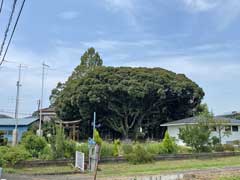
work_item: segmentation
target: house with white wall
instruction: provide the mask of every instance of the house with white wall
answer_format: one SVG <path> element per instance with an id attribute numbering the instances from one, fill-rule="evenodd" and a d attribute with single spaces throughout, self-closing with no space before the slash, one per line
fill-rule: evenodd
<path id="1" fill-rule="evenodd" d="M 219 129 L 223 135 L 224 133 L 226 131 L 230 131 L 231 132 L 225 134 L 227 134 L 229 134 L 222 137 L 222 144 L 227 144 L 232 142 L 236 140 L 239 140 L 240 142 L 240 120 L 229 118 L 224 117 L 220 116 L 215 116 L 214 119 L 213 123 L 216 122 L 216 124 L 221 124 L 221 129 L 220 126 L 218 126 L 211 128 L 211 137 L 215 136 L 218 137 L 219 137 L 218 132 Z M 179 145 L 184 145 L 183 141 L 180 139 L 179 138 L 179 129 L 189 125 L 194 125 L 200 122 L 198 117 L 191 117 L 189 118 L 183 119 L 167 123 L 160 125 L 163 127 L 167 127 L 167 130 L 170 136 L 176 139 L 176 143 Z"/>

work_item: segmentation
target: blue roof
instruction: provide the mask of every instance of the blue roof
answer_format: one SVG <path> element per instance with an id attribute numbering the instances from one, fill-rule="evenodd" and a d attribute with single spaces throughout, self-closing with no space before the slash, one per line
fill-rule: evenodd
<path id="1" fill-rule="evenodd" d="M 38 120 L 38 118 L 36 117 L 29 117 L 27 118 L 19 118 L 18 121 L 18 125 L 26 126 L 29 125 Z M 16 122 L 16 119 L 14 118 L 0 118 L 0 126 L 14 126 Z"/>

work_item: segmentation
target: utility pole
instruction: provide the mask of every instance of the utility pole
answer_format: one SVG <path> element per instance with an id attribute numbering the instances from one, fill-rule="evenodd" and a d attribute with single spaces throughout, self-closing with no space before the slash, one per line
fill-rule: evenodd
<path id="1" fill-rule="evenodd" d="M 17 145 L 18 141 L 18 129 L 17 131 L 18 126 L 18 122 L 19 106 L 19 97 L 20 93 L 21 81 L 21 76 L 22 66 L 20 63 L 19 67 L 19 71 L 17 85 L 17 93 L 16 100 L 15 115 L 15 130 L 14 128 L 13 133 L 12 146 L 13 146 Z"/>
<path id="2" fill-rule="evenodd" d="M 42 113 L 43 105 L 44 89 L 44 85 L 45 75 L 45 71 L 46 67 L 50 67 L 48 65 L 43 62 L 42 67 L 42 80 L 41 93 L 40 108 L 39 114 L 40 118 L 39 124 L 39 128 L 37 132 L 37 134 L 38 136 L 42 136 L 43 135 L 42 126 Z"/>
<path id="3" fill-rule="evenodd" d="M 94 132 L 96 128 L 96 112 L 94 112 L 93 125 L 93 141 L 94 139 Z"/>

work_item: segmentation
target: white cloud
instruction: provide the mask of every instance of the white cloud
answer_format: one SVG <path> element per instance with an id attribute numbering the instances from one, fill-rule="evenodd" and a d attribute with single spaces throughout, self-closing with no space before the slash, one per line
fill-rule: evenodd
<path id="1" fill-rule="evenodd" d="M 103 0 L 105 3 L 105 7 L 110 11 L 117 12 L 121 12 L 125 14 L 127 19 L 127 20 L 131 26 L 138 27 L 137 19 L 136 14 L 137 13 L 136 10 L 138 3 L 137 5 L 137 1 L 133 0 Z"/>
<path id="2" fill-rule="evenodd" d="M 183 0 L 183 1 L 187 7 L 187 9 L 188 7 L 190 11 L 205 11 L 215 8 L 221 0 Z"/>
<path id="3" fill-rule="evenodd" d="M 75 11 L 64 11 L 66 12 L 62 12 L 59 14 L 58 15 L 61 19 L 68 20 L 76 19 L 79 15 L 79 13 Z"/>
<path id="4" fill-rule="evenodd" d="M 187 11 L 194 13 L 201 13 L 206 12 L 210 13 L 208 15 L 209 19 L 212 19 L 215 23 L 216 21 L 216 29 L 220 31 L 225 29 L 231 25 L 235 20 L 239 18 L 240 14 L 240 1 L 238 0 L 227 0 L 229 1 L 223 0 L 179 0 L 182 1 L 185 6 Z"/>
<path id="5" fill-rule="evenodd" d="M 134 10 L 134 0 L 104 0 L 108 8 L 110 8 L 110 10 L 114 9 L 115 10 L 125 10 L 130 11 Z"/>
<path id="6" fill-rule="evenodd" d="M 221 7 L 220 5 L 216 12 L 216 19 L 218 22 L 218 28 L 219 30 L 223 30 L 230 26 L 233 23 L 237 20 L 239 19 L 240 13 L 240 1 L 238 0 L 230 0 L 226 2 L 222 2 Z"/>
<path id="7" fill-rule="evenodd" d="M 8 58 L 9 61 L 13 61 L 25 64 L 27 67 L 23 69 L 22 73 L 21 100 L 20 106 L 20 113 L 31 113 L 36 110 L 37 106 L 37 101 L 40 97 L 41 81 L 41 73 L 42 69 L 41 65 L 43 61 L 50 65 L 50 69 L 46 71 L 46 76 L 44 96 L 44 106 L 46 106 L 50 103 L 48 99 L 52 89 L 55 88 L 58 81 L 64 82 L 71 73 L 75 66 L 79 65 L 80 59 L 83 49 L 78 47 L 73 48 L 60 45 L 56 45 L 56 47 L 47 52 L 43 54 L 39 54 L 28 49 L 20 49 L 12 46 L 11 51 L 9 51 Z M 3 69 L 0 69 L 0 83 L 5 85 L 0 87 L 0 93 L 2 96 L 0 104 L 0 107 L 6 108 L 14 110 L 14 103 L 10 102 L 9 99 L 11 97 L 15 98 L 16 90 L 16 83 L 18 74 L 17 63 L 4 63 Z"/>

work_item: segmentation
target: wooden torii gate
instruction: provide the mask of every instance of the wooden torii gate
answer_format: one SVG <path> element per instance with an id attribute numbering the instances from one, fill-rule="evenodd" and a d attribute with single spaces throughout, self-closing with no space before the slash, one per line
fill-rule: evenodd
<path id="1" fill-rule="evenodd" d="M 56 121 L 57 124 L 60 124 L 61 128 L 62 126 L 64 130 L 64 132 L 68 132 L 67 137 L 68 135 L 68 138 L 73 140 L 75 141 L 79 141 L 80 125 L 81 120 L 69 121 L 64 121 L 60 120 L 62 121 Z"/>

